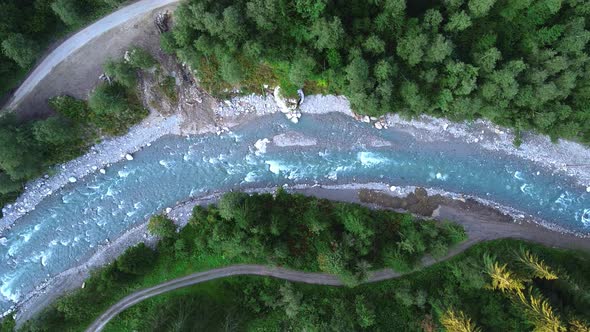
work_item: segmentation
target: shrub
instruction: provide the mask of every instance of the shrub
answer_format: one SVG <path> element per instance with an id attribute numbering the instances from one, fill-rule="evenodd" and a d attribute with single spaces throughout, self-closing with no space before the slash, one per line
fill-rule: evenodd
<path id="1" fill-rule="evenodd" d="M 129 89 L 134 88 L 137 84 L 137 70 L 132 65 L 128 63 L 123 61 L 119 61 L 109 60 L 104 65 L 104 69 L 106 74 L 117 82 Z"/>
<path id="2" fill-rule="evenodd" d="M 464 228 L 460 225 L 449 221 L 443 221 L 442 226 L 443 230 L 445 233 L 445 237 L 449 239 L 449 243 L 452 245 L 457 244 L 467 239 L 467 235 Z"/>
<path id="3" fill-rule="evenodd" d="M 176 236 L 176 226 L 172 220 L 163 215 L 158 215 L 151 217 L 148 226 L 148 230 L 150 234 L 164 238 L 172 238 Z"/>
<path id="4" fill-rule="evenodd" d="M 9 58 L 16 62 L 19 66 L 23 68 L 27 68 L 34 63 L 39 53 L 39 49 L 38 45 L 34 41 L 29 39 L 23 35 L 18 33 L 16 34 L 12 34 L 2 41 L 2 49 L 5 55 Z"/>
<path id="5" fill-rule="evenodd" d="M 80 0 L 57 0 L 51 4 L 51 8 L 60 19 L 68 26 L 75 27 L 83 24 L 85 20 L 85 11 Z"/>
<path id="6" fill-rule="evenodd" d="M 388 267 L 397 272 L 403 273 L 411 271 L 413 268 L 411 264 L 407 260 L 399 250 L 392 250 L 384 253 L 384 264 Z"/>
<path id="7" fill-rule="evenodd" d="M 148 113 L 146 109 L 140 106 L 134 95 L 130 95 L 124 86 L 117 83 L 111 84 L 104 83 L 98 86 L 91 94 L 89 100 L 89 106 L 91 111 L 90 118 L 91 122 L 108 134 L 122 134 L 127 131 L 129 127 L 141 121 Z"/>
<path id="8" fill-rule="evenodd" d="M 157 65 L 157 62 L 151 54 L 145 50 L 138 47 L 134 47 L 129 50 L 127 54 L 128 56 L 126 60 L 132 67 L 139 69 L 149 69 Z"/>
<path id="9" fill-rule="evenodd" d="M 88 121 L 89 111 L 88 106 L 86 102 L 75 98 L 70 96 L 65 95 L 61 96 L 54 97 L 49 100 L 49 104 L 53 110 L 67 118 L 76 122 L 81 123 Z"/>
<path id="10" fill-rule="evenodd" d="M 118 269 L 125 273 L 136 275 L 142 275 L 148 272 L 153 264 L 154 259 L 156 258 L 156 254 L 153 250 L 148 247 L 143 243 L 139 244 L 129 248 L 118 258 L 116 264 Z"/>
<path id="11" fill-rule="evenodd" d="M 0 332 L 11 332 L 16 331 L 16 322 L 14 318 L 14 314 L 10 313 L 2 319 L 2 321 L 0 325 Z"/>
<path id="12" fill-rule="evenodd" d="M 57 116 L 53 116 L 45 120 L 36 121 L 33 125 L 33 134 L 36 140 L 41 143 L 56 147 L 61 147 L 65 148 L 73 146 L 79 146 L 80 142 L 80 138 L 79 129 L 70 122 Z"/>
<path id="13" fill-rule="evenodd" d="M 0 172 L 0 195 L 3 195 L 11 193 L 20 191 L 22 187 L 22 183 L 19 181 L 14 181 L 8 174 Z"/>
<path id="14" fill-rule="evenodd" d="M 113 115 L 123 113 L 128 107 L 126 91 L 120 84 L 106 84 L 102 83 L 91 94 L 89 98 L 89 106 L 94 115 Z"/>

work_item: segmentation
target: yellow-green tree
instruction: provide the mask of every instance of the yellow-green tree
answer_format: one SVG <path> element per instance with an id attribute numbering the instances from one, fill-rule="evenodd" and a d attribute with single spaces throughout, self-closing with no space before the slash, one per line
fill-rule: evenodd
<path id="1" fill-rule="evenodd" d="M 548 301 L 541 296 L 536 294 L 531 289 L 526 297 L 522 292 L 518 294 L 520 301 L 525 307 L 525 311 L 531 322 L 534 326 L 533 332 L 565 332 L 566 329 L 559 317 L 555 312 Z"/>
<path id="2" fill-rule="evenodd" d="M 509 292 L 513 292 L 517 294 L 521 294 L 524 287 L 523 282 L 510 271 L 508 269 L 506 264 L 500 265 L 494 258 L 487 254 L 484 254 L 484 262 L 485 272 L 489 275 L 491 279 L 491 283 L 490 287 L 495 290 L 499 290 L 504 293 Z"/>
<path id="3" fill-rule="evenodd" d="M 574 332 L 590 332 L 590 326 L 589 326 L 583 322 L 576 319 L 575 319 L 569 322 L 569 331 Z"/>
<path id="4" fill-rule="evenodd" d="M 554 280 L 558 279 L 557 274 L 546 264 L 534 254 L 527 250 L 521 247 L 521 249 L 518 255 L 518 260 L 526 266 L 526 267 L 534 277 L 550 280 Z"/>
<path id="5" fill-rule="evenodd" d="M 479 332 L 482 330 L 472 322 L 470 318 L 465 315 L 462 311 L 456 311 L 452 309 L 448 309 L 442 316 L 440 322 L 448 332 Z"/>

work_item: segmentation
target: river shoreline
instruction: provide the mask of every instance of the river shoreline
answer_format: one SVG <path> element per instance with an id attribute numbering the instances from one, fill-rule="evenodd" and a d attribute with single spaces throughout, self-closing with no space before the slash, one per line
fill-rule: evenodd
<path id="1" fill-rule="evenodd" d="M 74 160 L 55 167 L 56 175 L 43 177 L 28 183 L 23 194 L 15 202 L 4 207 L 4 216 L 0 221 L 0 235 L 22 216 L 31 211 L 46 197 L 67 186 L 71 177 L 78 180 L 125 159 L 126 154 L 132 154 L 150 145 L 159 138 L 169 135 L 184 135 L 214 133 L 221 134 L 229 132 L 231 128 L 253 121 L 258 117 L 279 112 L 279 108 L 269 96 L 249 95 L 235 98 L 225 102 L 220 102 L 214 111 L 216 116 L 221 119 L 222 126 L 208 126 L 187 131 L 182 128 L 187 120 L 178 113 L 166 118 L 153 111 L 149 117 L 133 128 L 126 135 L 108 139 L 90 148 L 88 153 Z M 412 120 L 404 120 L 398 115 L 388 115 L 383 118 L 390 130 L 397 130 L 410 134 L 418 140 L 426 142 L 438 141 L 443 142 L 453 139 L 458 139 L 467 143 L 476 144 L 489 151 L 498 152 L 530 161 L 549 169 L 556 174 L 564 174 L 571 178 L 580 186 L 590 192 L 590 164 L 586 167 L 569 167 L 566 165 L 584 165 L 590 161 L 590 149 L 580 144 L 561 140 L 555 144 L 547 137 L 530 133 L 525 134 L 521 147 L 517 148 L 512 144 L 514 136 L 509 129 L 498 127 L 485 120 L 478 120 L 472 123 L 455 123 L 448 120 L 425 116 Z M 302 114 L 322 114 L 337 112 L 350 116 L 354 116 L 347 98 L 339 96 L 308 96 L 300 107 Z M 374 121 L 365 116 L 365 120 Z"/>
<path id="2" fill-rule="evenodd" d="M 517 238 L 531 241 L 554 247 L 590 251 L 590 243 L 587 239 L 565 232 L 557 232 L 537 224 L 533 220 L 525 218 L 516 221 L 504 211 L 491 215 L 487 210 L 497 206 L 491 206 L 479 201 L 469 209 L 459 207 L 454 204 L 472 198 L 453 193 L 448 193 L 433 189 L 427 189 L 428 195 L 442 195 L 449 200 L 445 203 L 441 204 L 432 216 L 415 214 L 419 218 L 442 220 L 451 220 L 464 226 L 469 236 L 469 241 L 482 241 L 503 238 Z M 112 262 L 128 248 L 141 242 L 153 247 L 159 239 L 148 234 L 147 229 L 148 219 L 106 245 L 102 245 L 85 263 L 67 270 L 50 279 L 25 296 L 15 308 L 19 325 L 33 317 L 60 296 L 72 290 L 79 288 L 89 276 L 91 271 Z M 391 208 L 377 203 L 363 200 L 359 194 L 364 189 L 391 197 L 405 197 L 416 190 L 414 186 L 400 187 L 392 192 L 385 183 L 368 183 L 366 184 L 320 185 L 306 185 L 286 186 L 282 187 L 290 193 L 298 193 L 327 199 L 360 204 L 374 208 Z M 160 212 L 169 216 L 180 227 L 184 227 L 189 221 L 194 206 L 199 205 L 204 206 L 216 203 L 224 192 L 216 192 L 199 197 L 186 200 L 169 209 L 165 209 Z M 246 188 L 242 191 L 249 193 L 274 193 L 279 187 Z M 404 212 L 404 209 L 392 209 L 399 212 Z"/>

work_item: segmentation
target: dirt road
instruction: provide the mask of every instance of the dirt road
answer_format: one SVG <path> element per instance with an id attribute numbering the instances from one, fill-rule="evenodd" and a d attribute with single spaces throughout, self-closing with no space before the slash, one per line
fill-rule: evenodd
<path id="1" fill-rule="evenodd" d="M 234 265 L 230 266 L 196 273 L 183 277 L 171 280 L 152 287 L 135 292 L 127 296 L 111 307 L 96 320 L 86 331 L 89 332 L 101 331 L 106 325 L 111 320 L 120 313 L 130 307 L 142 301 L 155 296 L 181 288 L 217 279 L 233 276 L 243 275 L 260 276 L 266 276 L 294 282 L 299 282 L 309 284 L 333 286 L 342 286 L 344 285 L 337 276 L 323 273 L 313 273 L 297 271 L 276 267 L 269 267 L 262 265 Z M 373 272 L 365 283 L 375 282 L 399 277 L 403 275 L 388 269 L 383 269 Z M 448 259 L 462 252 L 479 241 L 468 240 L 451 250 L 443 260 Z M 423 266 L 429 266 L 439 261 L 429 258 L 422 261 Z"/>
<path id="2" fill-rule="evenodd" d="M 27 78 L 15 92 L 7 104 L 5 108 L 15 110 L 32 93 L 39 94 L 36 88 L 43 81 L 59 66 L 87 45 L 115 29 L 119 28 L 129 22 L 134 22 L 134 26 L 138 26 L 137 20 L 157 9 L 180 2 L 180 0 L 140 0 L 113 13 L 103 18 L 69 38 L 49 54 L 30 74 Z M 118 38 L 110 35 L 108 39 L 100 40 L 100 45 L 94 45 L 93 49 L 88 51 L 100 55 L 104 54 L 108 57 L 120 52 L 120 44 L 130 45 L 127 40 L 120 43 Z M 73 74 L 77 71 L 86 72 L 87 65 L 101 65 L 104 59 L 97 59 L 93 56 L 87 56 L 74 63 L 68 63 L 68 71 Z M 67 72 L 65 77 L 63 74 L 58 75 L 61 80 L 71 82 L 72 78 Z M 123 36 L 134 42 L 132 33 L 128 36 Z M 53 79 L 42 84 L 52 84 Z M 42 98 L 47 98 L 41 89 Z M 33 98 L 38 103 L 40 98 Z M 65 88 L 63 92 L 70 92 Z M 90 80 L 94 84 L 95 79 Z M 106 54 L 106 50 L 111 54 Z"/>

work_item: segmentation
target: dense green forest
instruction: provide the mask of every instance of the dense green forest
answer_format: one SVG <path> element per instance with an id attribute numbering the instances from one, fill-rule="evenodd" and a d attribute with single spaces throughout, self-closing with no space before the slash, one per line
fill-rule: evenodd
<path id="1" fill-rule="evenodd" d="M 83 288 L 61 299 L 36 321 L 32 321 L 24 330 L 33 331 L 81 330 L 109 306 L 131 291 L 194 272 L 237 263 L 260 263 L 309 271 L 320 271 L 338 275 L 344 282 L 352 286 L 363 280 L 368 271 L 389 266 L 402 273 L 420 267 L 420 259 L 426 255 L 442 258 L 450 246 L 466 238 L 462 227 L 452 223 L 415 220 L 411 215 L 385 211 L 372 210 L 358 205 L 332 202 L 278 191 L 275 196 L 268 194 L 250 196 L 242 193 L 227 193 L 217 205 L 206 208 L 196 207 L 188 225 L 178 232 L 170 220 L 162 216 L 153 216 L 148 225 L 148 231 L 161 237 L 156 252 L 142 244 L 129 249 L 114 263 L 94 272 Z"/>
<path id="2" fill-rule="evenodd" d="M 91 92 L 88 102 L 67 96 L 60 96 L 50 99 L 49 104 L 57 113 L 47 119 L 19 122 L 12 113 L 0 117 L 0 207 L 17 197 L 26 181 L 37 178 L 56 164 L 74 159 L 86 151 L 87 147 L 95 143 L 103 135 L 120 135 L 126 133 L 128 129 L 146 116 L 148 112 L 142 105 L 137 94 L 137 83 L 138 71 L 159 65 L 147 51 L 133 46 L 128 53 L 128 61 L 110 60 L 104 65 L 106 73 L 112 78 L 110 82 L 103 82 Z"/>
<path id="3" fill-rule="evenodd" d="M 274 198 L 271 194 L 249 196 L 241 193 L 226 194 L 217 206 L 196 207 L 188 225 L 179 231 L 165 216 L 152 217 L 147 229 L 161 238 L 155 251 L 142 244 L 129 249 L 113 263 L 93 273 L 84 288 L 60 299 L 38 317 L 24 326 L 21 331 L 81 331 L 109 306 L 130 292 L 193 272 L 238 263 L 262 263 L 312 271 L 321 271 L 338 274 L 353 287 L 312 286 L 258 277 L 239 277 L 202 284 L 147 300 L 127 310 L 107 326 L 107 331 L 282 331 L 288 330 L 349 331 L 365 330 L 380 331 L 437 331 L 444 327 L 448 331 L 530 331 L 586 331 L 590 316 L 590 255 L 586 253 L 552 249 L 515 240 L 494 241 L 479 244 L 452 259 L 421 269 L 418 260 L 427 252 L 440 258 L 449 246 L 465 238 L 462 228 L 454 224 L 415 220 L 410 215 L 369 209 L 360 206 L 289 194 L 279 190 Z M 389 281 L 360 285 L 366 271 L 387 267 L 409 272 L 406 276 Z"/>
<path id="4" fill-rule="evenodd" d="M 21 80 L 43 52 L 49 45 L 70 32 L 76 30 L 98 18 L 110 12 L 126 0 L 0 0 L 0 12 L 3 16 L 0 25 L 0 78 L 0 99 L 19 84 Z"/>
<path id="5" fill-rule="evenodd" d="M 453 259 L 397 279 L 349 288 L 341 288 L 300 284 L 260 277 L 241 277 L 207 283 L 147 300 L 125 311 L 108 325 L 106 331 L 357 331 L 438 331 L 459 332 L 488 331 L 557 331 L 588 332 L 590 317 L 589 255 L 552 249 L 513 240 L 505 240 L 480 244 Z M 496 286 L 494 264 L 510 273 L 507 281 L 519 285 L 521 291 L 502 291 Z M 486 266 L 485 259 L 492 251 L 495 255 L 491 269 Z M 533 273 L 532 266 L 541 273 Z"/>
<path id="6" fill-rule="evenodd" d="M 175 28 L 161 39 L 163 48 L 176 54 L 195 69 L 203 85 L 217 95 L 235 86 L 246 92 L 259 92 L 262 84 L 280 84 L 287 94 L 294 94 L 297 88 L 304 87 L 307 93 L 334 93 L 346 95 L 357 112 L 373 115 L 394 112 L 409 116 L 428 114 L 456 120 L 486 118 L 498 124 L 522 130 L 532 129 L 551 136 L 590 142 L 590 84 L 589 31 L 590 2 L 582 0 L 327 0 L 187 0 L 175 13 Z"/>

